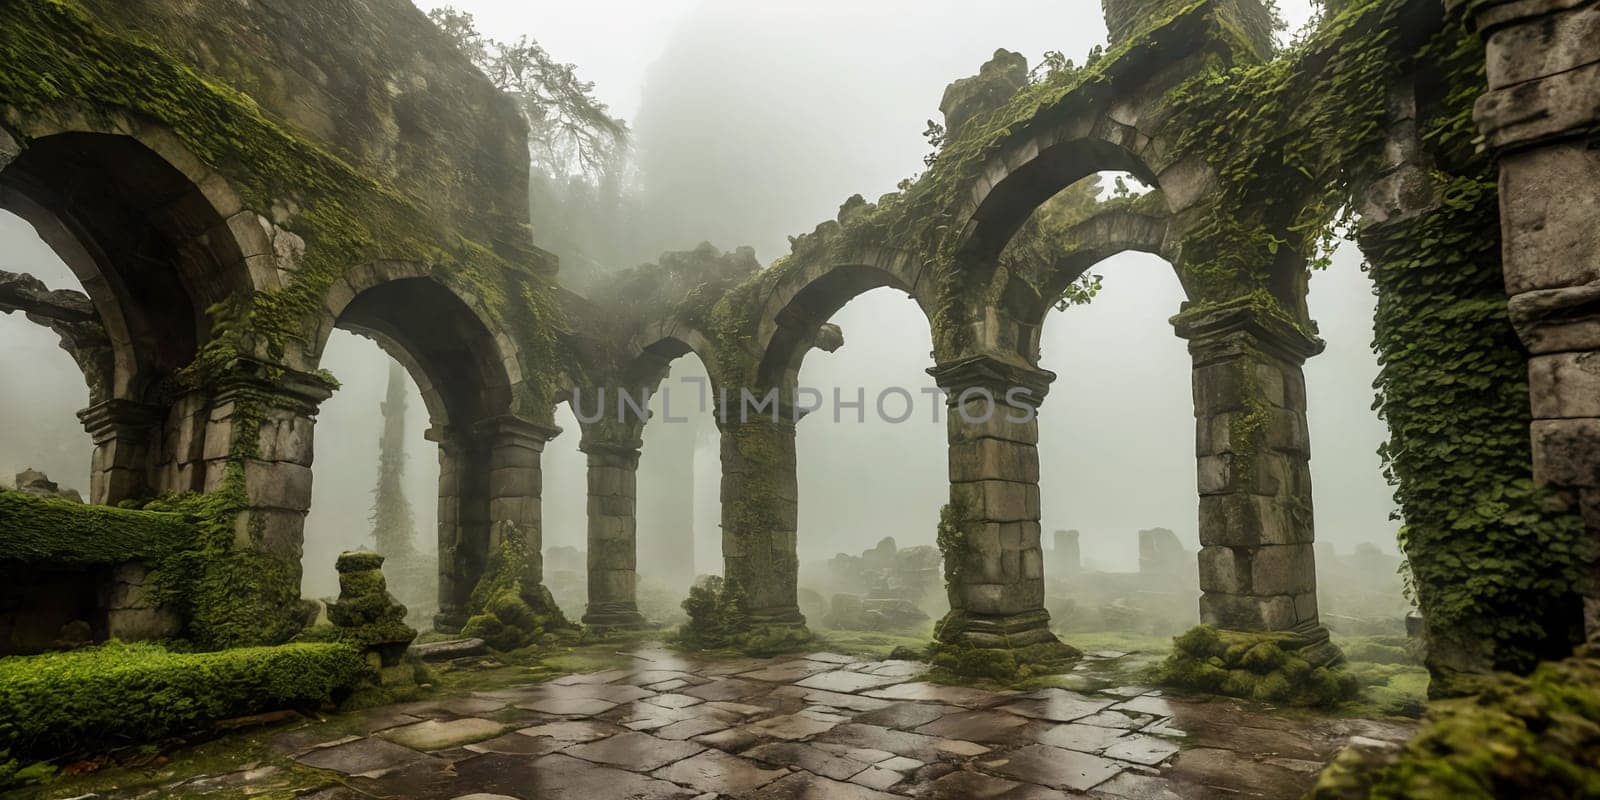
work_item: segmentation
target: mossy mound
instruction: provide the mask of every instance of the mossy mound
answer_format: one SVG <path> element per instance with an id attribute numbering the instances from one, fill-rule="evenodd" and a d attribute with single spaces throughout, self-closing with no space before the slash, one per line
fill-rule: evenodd
<path id="1" fill-rule="evenodd" d="M 755 623 L 749 616 L 747 596 L 736 581 L 728 581 L 719 576 L 708 576 L 692 586 L 682 606 L 689 619 L 677 629 L 675 640 L 686 647 L 698 650 L 734 650 L 751 656 L 768 656 L 801 649 L 812 641 L 812 633 L 803 625 L 776 625 Z"/>
<path id="2" fill-rule="evenodd" d="M 1299 655 L 1294 634 L 1221 631 L 1208 625 L 1200 625 L 1174 639 L 1174 650 L 1156 670 L 1155 681 L 1163 685 L 1192 691 L 1220 694 L 1282 705 L 1329 707 L 1350 700 L 1359 693 L 1357 678 L 1338 668 L 1314 667 Z"/>
<path id="3" fill-rule="evenodd" d="M 1319 800 L 1365 797 L 1387 800 L 1534 797 L 1555 799 L 1600 797 L 1600 649 L 1588 647 L 1564 661 L 1543 663 L 1527 679 L 1504 673 L 1487 682 L 1480 695 L 1434 702 L 1420 731 L 1404 748 L 1382 760 L 1343 754 L 1324 772 L 1311 796 Z"/>
<path id="4" fill-rule="evenodd" d="M 17 759 L 48 758 L 82 750 L 151 740 L 203 727 L 217 720 L 292 707 L 318 707 L 340 698 L 370 676 L 370 669 L 357 650 L 340 644 L 296 644 L 201 653 L 176 653 L 152 644 L 114 643 L 67 652 L 0 659 L 0 749 Z"/>
<path id="5" fill-rule="evenodd" d="M 161 557 L 195 537 L 194 524 L 183 515 L 89 505 L 0 488 L 0 520 L 4 520 L 6 536 L 0 543 L 0 559 L 27 564 L 48 564 L 54 568 L 105 566 Z"/>
<path id="6" fill-rule="evenodd" d="M 567 620 L 547 588 L 532 578 L 531 565 L 526 543 L 519 531 L 509 527 L 502 535 L 501 542 L 492 555 L 488 567 L 471 595 L 468 620 L 460 633 L 467 638 L 482 638 L 489 647 L 502 651 L 549 643 L 557 632 L 574 630 L 575 626 Z"/>
<path id="7" fill-rule="evenodd" d="M 948 643 L 935 641 L 927 650 L 927 660 L 936 667 L 962 677 L 1011 682 L 1064 671 L 1082 655 L 1077 649 L 1058 641 L 1048 641 L 1015 648 L 981 648 L 962 643 Z M 910 650 L 903 655 L 913 655 Z"/>

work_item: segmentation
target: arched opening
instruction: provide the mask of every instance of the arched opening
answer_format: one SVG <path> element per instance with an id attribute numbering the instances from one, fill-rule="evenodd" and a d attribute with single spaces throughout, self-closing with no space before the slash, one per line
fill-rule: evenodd
<path id="1" fill-rule="evenodd" d="M 563 432 L 545 448 L 542 465 L 543 480 L 544 570 L 545 583 L 564 615 L 571 620 L 582 620 L 588 601 L 588 458 L 581 448 L 582 429 L 570 401 L 559 404 L 555 410 L 555 423 Z M 581 398 L 587 413 L 593 408 L 593 398 Z"/>
<path id="2" fill-rule="evenodd" d="M 149 402 L 162 378 L 189 363 L 210 332 L 205 309 L 253 288 L 242 252 L 226 222 L 192 180 L 132 137 L 70 132 L 37 139 L 0 174 L 0 207 L 27 219 L 58 252 L 94 302 L 118 351 L 112 397 Z"/>
<path id="3" fill-rule="evenodd" d="M 1380 368 L 1371 346 L 1376 299 L 1370 279 L 1362 272 L 1361 255 L 1354 243 L 1343 242 L 1333 251 L 1331 267 L 1312 276 L 1308 303 L 1328 349 L 1305 365 L 1309 426 L 1317 433 L 1312 469 L 1317 517 L 1319 593 L 1324 616 L 1341 618 L 1328 622 L 1336 632 L 1405 635 L 1404 618 L 1411 608 L 1404 595 L 1396 535 L 1400 524 L 1378 450 L 1388 437 L 1387 427 L 1373 409 L 1373 384 Z"/>
<path id="4" fill-rule="evenodd" d="M 372 548 L 387 558 L 383 569 L 391 592 L 408 608 L 408 624 L 425 629 L 438 611 L 437 540 L 439 462 L 425 434 L 431 426 L 430 413 L 411 374 L 374 341 L 344 330 L 335 330 L 324 348 L 321 365 L 340 380 L 340 389 L 318 411 L 317 485 L 306 521 L 301 594 L 314 598 L 330 598 L 339 592 L 335 562 L 341 551 Z"/>
<path id="5" fill-rule="evenodd" d="M 927 370 L 933 366 L 931 330 L 919 304 L 883 273 L 863 268 L 849 268 L 809 287 L 798 298 L 818 320 L 835 324 L 843 334 L 843 347 L 825 341 L 794 354 L 798 405 L 818 407 L 796 425 L 796 468 L 800 506 L 797 535 L 800 564 L 799 604 L 810 625 L 836 638 L 861 637 L 919 645 L 930 637 L 933 624 L 949 610 L 936 534 L 941 508 L 949 499 L 945 403 Z"/>
<path id="6" fill-rule="evenodd" d="M 680 603 L 699 576 L 723 574 L 720 534 L 720 462 L 709 375 L 699 356 L 685 347 L 665 346 L 658 357 L 669 360 L 669 371 L 650 400 L 650 422 L 644 427 L 638 481 L 638 602 L 640 611 L 650 622 L 674 625 L 687 619 Z"/>
<path id="7" fill-rule="evenodd" d="M 1104 279 L 1092 302 L 1050 312 L 1040 333 L 1040 364 L 1059 376 L 1040 414 L 1040 466 L 1047 608 L 1062 639 L 1088 652 L 1164 651 L 1168 638 L 1198 623 L 1195 425 L 1189 352 L 1167 321 L 1186 298 L 1170 264 L 1152 253 L 1122 252 L 1093 265 L 1092 272 Z"/>
<path id="8" fill-rule="evenodd" d="M 24 219 L 0 211 L 0 248 L 7 254 L 0 266 L 0 309 L 10 313 L 0 314 L 0 340 L 7 344 L 0 352 L 0 375 L 8 376 L 0 384 L 0 485 L 13 486 L 14 475 L 30 469 L 44 474 L 62 490 L 88 497 L 93 444 L 74 412 L 88 406 L 90 393 L 84 375 L 49 324 L 63 320 L 36 313 L 30 318 L 22 300 L 38 296 L 37 286 L 24 278 L 29 275 L 47 290 L 78 290 L 77 278 Z"/>
<path id="9" fill-rule="evenodd" d="M 504 354 L 483 317 L 446 286 L 421 274 L 413 265 L 397 263 L 376 267 L 376 283 L 359 291 L 337 314 L 333 326 L 371 339 L 406 368 L 429 419 L 425 438 L 438 444 L 438 477 L 436 494 L 438 603 L 435 626 L 457 630 L 464 622 L 470 595 L 489 560 L 495 520 L 510 521 L 525 529 L 538 526 L 538 485 L 524 473 L 539 462 L 525 431 L 509 419 L 511 388 Z M 330 435 L 342 443 L 352 441 L 323 424 L 318 451 L 327 450 Z M 371 358 L 369 349 L 366 364 L 387 364 L 386 360 Z"/>
<path id="10" fill-rule="evenodd" d="M 172 406 L 169 377 L 190 363 L 210 332 L 205 308 L 250 291 L 253 282 L 234 232 L 192 179 L 144 144 L 128 136 L 66 132 L 33 140 L 0 174 L 0 209 L 23 219 L 77 280 L 92 307 L 92 318 L 73 324 L 81 340 L 75 347 L 90 389 L 84 421 L 96 443 L 94 471 L 86 497 L 96 503 L 112 503 L 157 493 L 204 489 L 206 476 L 201 448 L 175 451 L 172 441 L 200 441 L 200 437 L 163 436 L 164 429 L 178 429 L 193 422 Z M 211 194 L 226 194 L 226 188 L 216 180 Z"/>

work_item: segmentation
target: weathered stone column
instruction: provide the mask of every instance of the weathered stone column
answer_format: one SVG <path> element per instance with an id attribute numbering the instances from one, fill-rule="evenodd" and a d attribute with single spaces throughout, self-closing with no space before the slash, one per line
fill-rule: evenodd
<path id="1" fill-rule="evenodd" d="M 637 572 L 636 508 L 637 479 L 641 442 L 636 439 L 625 441 L 595 441 L 587 437 L 579 444 L 588 462 L 587 573 L 588 599 L 583 624 L 602 627 L 625 627 L 642 625 L 645 620 L 637 609 L 636 594 Z"/>
<path id="2" fill-rule="evenodd" d="M 152 450 L 163 414 L 158 407 L 126 400 L 113 399 L 94 404 L 77 414 L 95 445 L 92 463 L 89 503 L 109 506 L 148 493 L 152 488 Z"/>
<path id="3" fill-rule="evenodd" d="M 757 624 L 802 625 L 806 622 L 798 607 L 798 561 L 797 546 L 798 496 L 793 409 L 779 407 L 777 414 L 750 409 L 743 415 L 735 404 L 719 404 L 717 424 L 721 432 L 722 486 L 722 545 L 726 578 L 737 583 L 747 595 L 751 621 Z"/>
<path id="4" fill-rule="evenodd" d="M 442 631 L 458 631 L 466 622 L 471 595 L 487 566 L 497 531 L 515 531 L 525 539 L 531 581 L 542 582 L 542 478 L 540 459 L 546 443 L 560 433 L 560 429 L 508 415 L 481 421 L 462 430 L 450 425 L 428 431 L 428 438 L 440 446 L 439 540 L 440 610 L 435 618 L 435 627 Z"/>
<path id="5" fill-rule="evenodd" d="M 1172 320 L 1180 337 L 1187 339 L 1192 357 L 1198 467 L 1201 622 L 1229 630 L 1298 633 L 1303 656 L 1315 665 L 1335 661 L 1340 657 L 1318 621 L 1309 444 L 1302 363 L 1325 347 L 1321 340 L 1278 317 L 1244 305 L 1185 311 Z"/>
<path id="6" fill-rule="evenodd" d="M 978 355 L 939 365 L 929 371 L 946 395 L 948 411 L 950 502 L 941 515 L 939 542 L 943 554 L 951 610 L 935 632 L 942 643 L 990 649 L 1014 649 L 1046 645 L 1063 651 L 1026 660 L 1037 661 L 1071 653 L 1051 634 L 1049 613 L 1044 609 L 1043 556 L 1041 545 L 1037 410 L 1055 376 L 1050 372 L 988 355 Z"/>
<path id="7" fill-rule="evenodd" d="M 448 426 L 435 426 L 425 431 L 425 438 L 437 444 L 439 453 L 439 477 L 436 529 L 439 609 L 434 618 L 434 629 L 444 632 L 458 632 L 467 620 L 467 606 L 472 587 L 462 579 L 472 572 L 472 567 L 465 564 L 468 554 L 462 545 L 474 537 L 463 535 L 461 529 L 461 476 L 472 461 L 472 441 Z M 480 575 L 484 565 L 481 559 L 475 567 Z"/>
<path id="8" fill-rule="evenodd" d="M 321 376 L 248 362 L 241 364 L 239 374 L 225 380 L 211 401 L 204 443 L 205 491 L 214 492 L 226 487 L 231 463 L 238 463 L 242 473 L 247 518 L 238 524 L 236 546 L 265 553 L 292 565 L 295 577 L 299 575 L 303 546 L 304 521 L 312 500 L 313 429 L 318 406 L 332 395 L 332 386 Z"/>
<path id="9" fill-rule="evenodd" d="M 1600 537 L 1600 225 L 1600 152 L 1594 134 L 1600 123 L 1600 6 L 1590 3 L 1455 2 L 1447 5 L 1467 9 L 1468 22 L 1486 39 L 1488 93 L 1479 99 L 1474 117 L 1499 157 L 1503 265 L 1512 321 L 1528 349 L 1532 417 L 1531 435 L 1535 479 L 1577 496 L 1590 536 Z M 1585 628 L 1590 640 L 1600 640 L 1600 574 L 1585 586 Z"/>

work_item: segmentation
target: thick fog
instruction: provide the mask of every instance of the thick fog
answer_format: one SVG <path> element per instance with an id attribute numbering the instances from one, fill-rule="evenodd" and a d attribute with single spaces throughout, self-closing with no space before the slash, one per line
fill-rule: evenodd
<path id="1" fill-rule="evenodd" d="M 635 252 L 623 268 L 706 240 L 723 249 L 752 244 L 764 264 L 788 251 L 786 236 L 809 231 L 854 193 L 874 199 L 921 169 L 929 147 L 921 135 L 948 82 L 972 74 L 999 47 L 1020 51 L 1034 64 L 1049 49 L 1079 60 L 1105 36 L 1098 4 L 1084 0 L 1014 0 L 980 5 L 963 0 L 617 0 L 559 4 L 456 0 L 486 34 L 503 40 L 532 35 L 560 60 L 575 62 L 601 99 L 632 126 L 640 217 L 626 234 Z M 1040 413 L 1044 530 L 1081 530 L 1084 561 L 1106 569 L 1133 569 L 1139 529 L 1165 527 L 1197 547 L 1190 358 L 1167 322 L 1183 298 L 1170 266 L 1153 257 L 1129 254 L 1098 265 L 1106 289 L 1091 305 L 1051 314 L 1043 338 L 1043 366 L 1059 374 Z M 903 546 L 932 543 L 939 508 L 947 498 L 945 429 L 929 420 L 930 331 L 914 302 L 882 288 L 855 299 L 835 317 L 847 344 L 836 353 L 811 353 L 801 380 L 826 394 L 866 392 L 868 423 L 821 412 L 798 426 L 802 561 L 861 551 L 890 535 Z M 1373 297 L 1353 245 L 1312 281 L 1311 306 L 1329 349 L 1308 364 L 1317 536 L 1345 551 L 1364 541 L 1394 552 L 1392 504 L 1375 452 L 1385 431 L 1370 409 L 1376 364 L 1370 349 Z M 333 554 L 368 540 L 387 357 L 367 340 L 340 332 L 329 346 L 325 364 L 343 383 L 316 426 L 316 496 L 307 528 L 307 593 L 330 592 Z M 65 486 L 86 490 L 90 443 L 73 413 L 87 402 L 82 379 L 51 333 L 14 314 L 0 319 L 0 474 L 34 465 Z M 584 547 L 585 464 L 571 412 L 562 407 L 557 422 L 567 431 L 548 448 L 544 462 L 546 546 Z M 691 476 L 695 571 L 720 572 L 715 428 L 702 416 Z M 436 449 L 423 438 L 428 415 L 411 387 L 407 483 L 424 549 L 432 550 Z M 29 272 L 57 288 L 78 288 L 75 280 L 20 220 L 0 215 L 0 269 Z M 648 431 L 640 478 L 642 541 L 652 536 L 652 484 L 683 465 L 653 460 L 650 444 L 664 433 Z M 913 419 L 897 426 L 876 421 L 872 401 L 885 387 L 906 387 L 918 403 Z M 675 366 L 669 390 L 692 392 L 677 379 L 701 372 L 690 356 Z M 1310 16 L 1307 2 L 1286 3 L 1292 26 Z"/>

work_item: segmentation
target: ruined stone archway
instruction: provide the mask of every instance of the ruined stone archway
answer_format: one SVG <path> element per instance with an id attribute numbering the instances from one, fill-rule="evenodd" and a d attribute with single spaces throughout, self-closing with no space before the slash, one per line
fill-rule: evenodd
<path id="1" fill-rule="evenodd" d="M 370 264 L 352 269 L 329 294 L 314 353 L 319 355 L 329 332 L 336 327 L 371 338 L 406 368 L 421 392 L 432 423 L 427 437 L 440 445 L 440 468 L 438 509 L 439 611 L 435 624 L 444 629 L 458 629 L 465 622 L 469 597 L 490 558 L 497 523 L 510 522 L 530 541 L 530 554 L 539 552 L 539 455 L 554 430 L 511 415 L 517 354 L 503 334 L 497 335 L 492 320 L 455 291 L 429 275 L 425 265 L 399 261 Z"/>
<path id="2" fill-rule="evenodd" d="M 212 335 L 208 307 L 252 292 L 262 284 L 248 263 L 251 254 L 269 249 L 263 228 L 240 227 L 241 206 L 226 182 L 204 168 L 169 132 L 122 120 L 97 127 L 60 119 L 74 116 L 59 111 L 32 117 L 21 128 L 21 146 L 0 161 L 0 207 L 26 220 L 78 278 L 93 309 L 88 320 L 58 319 L 51 323 L 80 364 L 90 388 L 90 407 L 79 414 L 97 447 L 89 499 L 103 504 L 153 492 L 194 490 L 205 487 L 202 398 L 171 397 L 179 371 L 188 366 Z"/>

